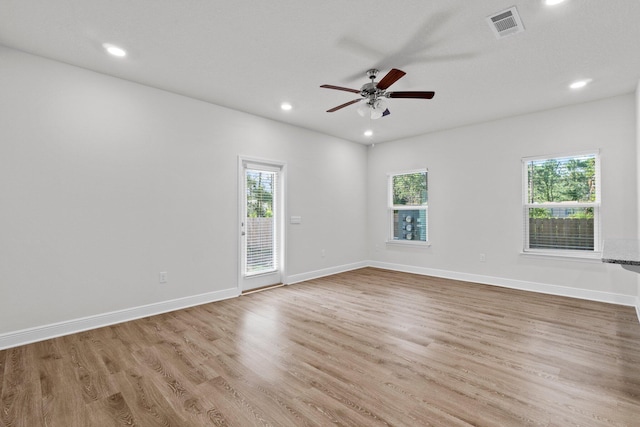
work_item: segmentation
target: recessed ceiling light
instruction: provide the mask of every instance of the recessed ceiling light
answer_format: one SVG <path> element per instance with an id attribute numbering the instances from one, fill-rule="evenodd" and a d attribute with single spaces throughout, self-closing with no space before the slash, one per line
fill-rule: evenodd
<path id="1" fill-rule="evenodd" d="M 371 130 L 367 130 L 364 132 L 364 136 L 369 137 L 371 137 L 373 135 L 373 131 Z"/>
<path id="2" fill-rule="evenodd" d="M 108 43 L 104 43 L 103 46 L 108 53 L 114 56 L 119 57 L 123 57 L 127 54 L 125 50 L 117 46 Z"/>
<path id="3" fill-rule="evenodd" d="M 586 79 L 582 80 L 579 80 L 572 83 L 571 83 L 569 87 L 572 89 L 579 89 L 584 87 L 592 81 L 591 79 Z"/>
<path id="4" fill-rule="evenodd" d="M 566 0 L 545 0 L 545 4 L 548 6 L 554 6 L 564 2 Z"/>
<path id="5" fill-rule="evenodd" d="M 292 109 L 292 105 L 289 103 L 285 102 L 281 104 L 281 109 L 285 111 L 288 111 Z"/>

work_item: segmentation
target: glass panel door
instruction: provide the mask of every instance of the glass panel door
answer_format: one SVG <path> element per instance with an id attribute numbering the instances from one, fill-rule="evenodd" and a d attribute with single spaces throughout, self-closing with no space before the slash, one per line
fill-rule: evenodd
<path id="1" fill-rule="evenodd" d="M 241 291 L 245 291 L 276 284 L 281 283 L 281 269 L 282 249 L 281 245 L 282 191 L 282 166 L 248 162 L 244 161 L 242 165 L 242 186 L 241 239 L 242 257 L 240 277 Z"/>

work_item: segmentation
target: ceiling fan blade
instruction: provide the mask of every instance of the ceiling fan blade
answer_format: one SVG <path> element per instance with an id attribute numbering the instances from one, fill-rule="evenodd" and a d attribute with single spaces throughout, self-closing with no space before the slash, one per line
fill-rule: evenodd
<path id="1" fill-rule="evenodd" d="M 360 90 L 342 87 L 331 85 L 325 85 L 327 84 L 319 86 L 322 88 L 325 88 L 337 90 L 340 90 L 359 94 L 361 92 Z"/>
<path id="2" fill-rule="evenodd" d="M 379 83 L 375 84 L 378 89 L 385 90 L 398 80 L 403 77 L 406 73 L 400 70 L 393 68 Z"/>
<path id="3" fill-rule="evenodd" d="M 327 112 L 334 112 L 348 106 L 358 102 L 365 98 L 360 98 L 348 102 L 338 106 L 331 109 L 327 110 Z"/>
<path id="4" fill-rule="evenodd" d="M 387 96 L 391 98 L 406 98 L 427 99 L 431 99 L 435 96 L 435 92 L 429 91 L 399 91 L 395 92 L 387 92 Z"/>

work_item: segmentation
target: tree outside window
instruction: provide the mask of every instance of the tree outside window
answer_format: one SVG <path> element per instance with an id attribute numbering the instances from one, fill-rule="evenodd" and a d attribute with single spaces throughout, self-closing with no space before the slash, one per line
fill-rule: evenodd
<path id="1" fill-rule="evenodd" d="M 599 158 L 597 154 L 580 155 L 540 159 L 523 160 L 526 178 L 525 199 L 525 250 L 553 250 L 594 251 L 598 250 L 599 208 Z"/>

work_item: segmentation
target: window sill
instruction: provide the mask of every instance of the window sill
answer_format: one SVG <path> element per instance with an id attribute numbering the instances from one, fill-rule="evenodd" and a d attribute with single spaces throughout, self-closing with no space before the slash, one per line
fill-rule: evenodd
<path id="1" fill-rule="evenodd" d="M 399 240 L 388 240 L 387 239 L 386 244 L 390 246 L 401 246 L 408 247 L 427 248 L 431 246 L 430 242 L 426 241 L 421 241 Z"/>
<path id="2" fill-rule="evenodd" d="M 581 262 L 602 263 L 602 252 L 589 252 L 587 253 L 579 251 L 569 251 L 565 252 L 555 251 L 521 251 L 520 255 L 528 257 L 530 256 L 539 258 L 568 260 Z"/>

